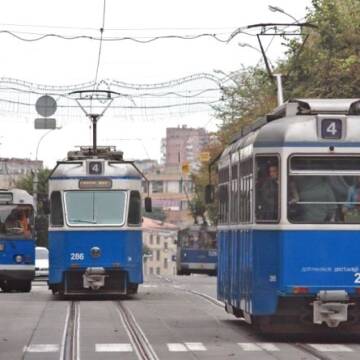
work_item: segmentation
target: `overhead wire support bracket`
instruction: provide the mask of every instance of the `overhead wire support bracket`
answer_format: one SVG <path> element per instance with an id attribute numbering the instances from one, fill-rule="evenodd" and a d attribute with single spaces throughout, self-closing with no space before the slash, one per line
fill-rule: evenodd
<path id="1" fill-rule="evenodd" d="M 96 154 L 97 152 L 97 123 L 102 116 L 103 116 L 105 112 L 110 106 L 114 99 L 111 95 L 116 95 L 121 96 L 122 94 L 113 91 L 107 90 L 78 90 L 70 93 L 67 95 L 80 95 L 75 100 L 81 109 L 84 113 L 90 120 L 92 124 L 93 144 L 93 153 Z M 84 106 L 80 102 L 80 100 L 89 100 L 92 102 L 95 94 L 106 95 L 102 100 L 99 96 L 94 99 L 108 101 L 101 113 L 97 113 L 87 112 Z M 82 97 L 83 94 L 88 94 L 88 96 Z"/>

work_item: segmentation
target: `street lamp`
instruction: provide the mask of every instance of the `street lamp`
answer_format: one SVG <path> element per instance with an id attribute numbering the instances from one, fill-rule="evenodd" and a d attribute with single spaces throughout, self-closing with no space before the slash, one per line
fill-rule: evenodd
<path id="1" fill-rule="evenodd" d="M 284 14 L 288 16 L 293 19 L 296 23 L 298 23 L 298 19 L 295 18 L 295 17 L 288 13 L 283 9 L 277 6 L 275 6 L 269 5 L 268 7 L 270 11 L 275 12 L 279 12 Z"/>
<path id="2" fill-rule="evenodd" d="M 57 127 L 53 129 L 51 129 L 41 136 L 39 140 L 37 145 L 36 150 L 35 160 L 38 160 L 38 153 L 39 147 L 42 141 L 48 134 L 54 130 L 59 130 L 63 127 L 59 126 L 61 127 Z"/>
<path id="3" fill-rule="evenodd" d="M 38 209 L 38 171 L 36 168 L 35 171 L 33 173 L 33 194 L 34 208 L 35 216 L 37 215 Z M 38 153 L 39 147 L 42 141 L 48 134 L 54 130 L 58 130 L 62 128 L 61 125 L 60 127 L 56 127 L 53 129 L 51 129 L 41 136 L 39 140 L 37 145 L 36 150 L 35 160 L 37 161 L 38 159 Z"/>

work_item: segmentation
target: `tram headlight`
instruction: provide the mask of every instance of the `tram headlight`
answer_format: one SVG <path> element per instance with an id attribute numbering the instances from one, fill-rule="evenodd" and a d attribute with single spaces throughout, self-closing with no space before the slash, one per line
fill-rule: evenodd
<path id="1" fill-rule="evenodd" d="M 99 247 L 95 246 L 91 248 L 90 252 L 92 257 L 95 258 L 100 257 L 101 255 L 101 249 Z"/>
<path id="2" fill-rule="evenodd" d="M 16 263 L 21 263 L 23 261 L 23 257 L 20 255 L 16 255 L 15 258 Z"/>

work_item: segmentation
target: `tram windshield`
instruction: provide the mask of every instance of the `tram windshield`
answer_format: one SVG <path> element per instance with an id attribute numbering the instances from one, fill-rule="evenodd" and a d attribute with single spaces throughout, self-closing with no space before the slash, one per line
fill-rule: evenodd
<path id="1" fill-rule="evenodd" d="M 195 231 L 184 230 L 179 233 L 179 245 L 181 248 L 192 249 L 196 249 L 209 250 L 216 249 L 217 246 L 216 241 L 216 231 L 205 231 L 207 230 Z"/>
<path id="2" fill-rule="evenodd" d="M 33 209 L 31 205 L 0 205 L 0 238 L 31 238 L 33 225 Z"/>
<path id="3" fill-rule="evenodd" d="M 360 223 L 360 172 L 359 170 L 360 158 L 330 157 L 293 157 L 290 161 L 290 172 L 288 180 L 288 218 L 290 222 L 297 223 L 308 223 L 312 224 L 331 223 L 340 223 L 347 224 Z"/>
<path id="4" fill-rule="evenodd" d="M 70 225 L 80 225 L 84 226 L 99 225 L 124 225 L 125 203 L 126 196 L 125 191 L 69 191 L 65 193 L 65 201 L 67 220 Z"/>

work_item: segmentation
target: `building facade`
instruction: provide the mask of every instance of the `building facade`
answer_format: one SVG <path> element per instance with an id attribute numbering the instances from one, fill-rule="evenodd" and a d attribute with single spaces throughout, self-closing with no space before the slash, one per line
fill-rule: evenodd
<path id="1" fill-rule="evenodd" d="M 144 275 L 172 275 L 176 274 L 176 244 L 178 228 L 174 225 L 169 223 L 165 223 L 160 221 L 147 218 L 144 217 L 142 228 L 143 230 L 143 243 L 145 255 L 144 256 Z"/>
<path id="2" fill-rule="evenodd" d="M 166 128 L 166 138 L 162 140 L 161 147 L 162 160 L 164 161 L 165 166 L 181 166 L 182 163 L 189 162 L 195 169 L 198 165 L 198 161 L 199 155 L 203 148 L 208 145 L 210 140 L 209 135 L 204 128 L 188 128 L 185 124 L 180 127 L 174 128 Z"/>
<path id="3" fill-rule="evenodd" d="M 37 171 L 43 168 L 43 162 L 38 160 L 34 160 L 17 158 L 0 158 L 0 188 L 10 188 L 15 186 L 17 181 L 23 177 L 32 173 L 32 172 Z"/>

